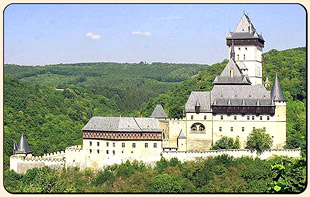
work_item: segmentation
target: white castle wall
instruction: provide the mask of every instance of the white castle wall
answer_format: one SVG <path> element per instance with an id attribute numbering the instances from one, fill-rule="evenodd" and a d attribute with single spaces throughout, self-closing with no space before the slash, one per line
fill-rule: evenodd
<path id="1" fill-rule="evenodd" d="M 220 150 L 198 151 L 164 151 L 163 150 L 162 155 L 165 159 L 169 160 L 172 158 L 176 158 L 182 162 L 187 161 L 194 160 L 198 158 L 206 158 L 212 156 L 218 156 L 226 154 L 235 158 L 239 158 L 245 156 L 255 158 L 257 157 L 261 159 L 266 159 L 273 156 L 277 155 L 278 156 L 284 156 L 296 158 L 301 156 L 301 149 L 299 148 L 297 149 L 269 149 L 264 151 L 260 154 L 257 154 L 257 152 L 246 149 L 234 150 Z"/>
<path id="2" fill-rule="evenodd" d="M 10 157 L 10 169 L 13 170 L 18 173 L 25 173 L 28 169 L 35 168 L 40 168 L 46 166 L 47 166 L 53 169 L 57 169 L 58 170 L 63 168 L 65 163 L 65 161 L 64 157 L 60 157 L 60 155 L 58 158 L 54 157 L 55 158 L 50 157 L 46 157 L 44 158 L 40 156 L 24 156 L 14 155 Z"/>

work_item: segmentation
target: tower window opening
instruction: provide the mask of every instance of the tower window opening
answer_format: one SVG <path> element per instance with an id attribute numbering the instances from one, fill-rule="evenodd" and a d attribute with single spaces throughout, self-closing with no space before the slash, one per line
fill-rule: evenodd
<path id="1" fill-rule="evenodd" d="M 204 117 L 204 120 L 208 119 L 207 118 L 206 114 Z"/>
<path id="2" fill-rule="evenodd" d="M 245 47 L 245 50 L 247 50 L 247 47 Z"/>
<path id="3" fill-rule="evenodd" d="M 242 132 L 244 132 L 244 127 L 242 127 Z"/>
<path id="4" fill-rule="evenodd" d="M 239 53 L 237 56 L 237 60 L 239 60 Z"/>
<path id="5" fill-rule="evenodd" d="M 244 61 L 246 59 L 246 55 L 244 53 L 243 57 Z"/>
<path id="6" fill-rule="evenodd" d="M 233 132 L 233 127 L 230 128 L 231 132 Z"/>
<path id="7" fill-rule="evenodd" d="M 219 127 L 219 131 L 222 132 L 222 127 Z"/>

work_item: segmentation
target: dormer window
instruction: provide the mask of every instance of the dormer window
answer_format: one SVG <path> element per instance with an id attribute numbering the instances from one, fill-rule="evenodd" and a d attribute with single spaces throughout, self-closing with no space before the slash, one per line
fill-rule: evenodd
<path id="1" fill-rule="evenodd" d="M 233 73 L 234 75 L 233 71 L 233 68 L 231 68 L 230 73 L 230 77 L 233 78 Z"/>

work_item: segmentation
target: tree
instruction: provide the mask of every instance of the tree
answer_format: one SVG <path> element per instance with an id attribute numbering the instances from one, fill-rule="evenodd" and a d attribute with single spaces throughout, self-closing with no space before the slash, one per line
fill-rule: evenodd
<path id="1" fill-rule="evenodd" d="M 273 141 L 269 134 L 268 135 L 264 129 L 254 129 L 249 135 L 247 138 L 247 141 L 246 148 L 253 150 L 255 150 L 259 153 L 261 153 L 264 149 L 268 149 L 272 146 L 273 142 Z"/>
<path id="2" fill-rule="evenodd" d="M 238 136 L 235 141 L 235 143 L 233 138 L 230 138 L 226 136 L 224 136 L 213 145 L 212 144 L 211 150 L 226 149 L 238 149 L 240 148 L 240 144 Z"/>

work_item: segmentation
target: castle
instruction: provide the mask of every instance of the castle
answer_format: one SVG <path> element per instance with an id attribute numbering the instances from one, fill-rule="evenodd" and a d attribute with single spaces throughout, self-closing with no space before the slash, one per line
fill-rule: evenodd
<path id="1" fill-rule="evenodd" d="M 300 157 L 300 149 L 289 150 L 283 149 L 286 142 L 286 101 L 276 74 L 271 92 L 266 89 L 270 84 L 267 77 L 264 86 L 262 72 L 264 39 L 256 30 L 247 15 L 244 14 L 234 31 L 229 33 L 226 39 L 226 43 L 229 48 L 229 61 L 221 74 L 213 80 L 213 89 L 209 92 L 191 92 L 185 107 L 183 119 L 169 119 L 161 105 L 157 105 L 149 118 L 121 117 L 92 117 L 86 125 L 82 128 L 83 142 L 82 146 L 69 147 L 64 151 L 37 157 L 33 157 L 24 134 L 22 135 L 19 145 L 14 144 L 14 153 L 10 159 L 10 168 L 19 173 L 24 173 L 27 169 L 35 167 L 49 166 L 53 168 L 72 167 L 101 169 L 108 165 L 124 162 L 128 160 L 139 160 L 148 163 L 153 163 L 164 157 L 168 159 L 175 157 L 183 161 L 203 157 L 227 154 L 236 157 L 247 156 L 267 158 L 275 154 L 296 157 Z M 273 146 L 271 150 L 266 150 L 261 154 L 244 149 L 246 144 L 247 136 L 256 128 L 264 129 L 273 138 Z M 211 146 L 224 136 L 240 139 L 241 150 L 210 150 Z"/>

